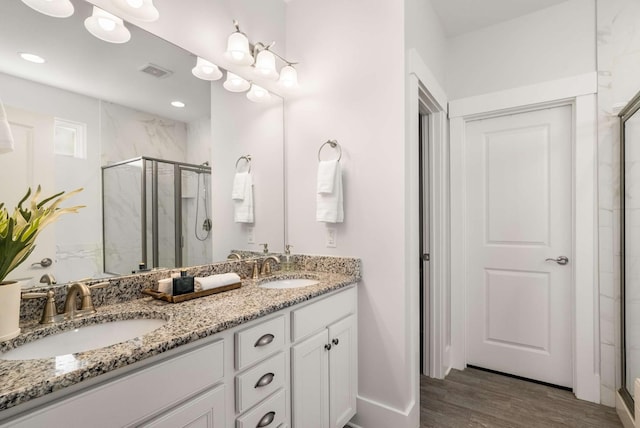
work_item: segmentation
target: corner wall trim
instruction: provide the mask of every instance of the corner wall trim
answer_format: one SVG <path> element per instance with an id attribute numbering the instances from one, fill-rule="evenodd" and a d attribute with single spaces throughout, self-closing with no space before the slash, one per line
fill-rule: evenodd
<path id="1" fill-rule="evenodd" d="M 357 415 L 347 424 L 353 428 L 378 427 L 409 427 L 408 423 L 412 418 L 414 412 L 419 412 L 419 405 L 414 400 L 406 410 L 399 410 L 374 400 L 358 396 L 357 399 Z"/>

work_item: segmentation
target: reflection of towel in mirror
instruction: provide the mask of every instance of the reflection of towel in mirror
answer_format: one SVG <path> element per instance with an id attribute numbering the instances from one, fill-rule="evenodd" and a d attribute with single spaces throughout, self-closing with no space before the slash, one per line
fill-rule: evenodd
<path id="1" fill-rule="evenodd" d="M 5 153 L 14 151 L 14 142 L 12 134 L 6 113 L 3 105 L 0 99 L 0 153 Z"/>
<path id="2" fill-rule="evenodd" d="M 205 277 L 195 277 L 195 283 L 196 289 L 206 290 L 216 288 L 241 282 L 240 276 L 236 273 L 227 273 L 221 274 L 212 275 Z"/>
<path id="3" fill-rule="evenodd" d="M 248 172 L 235 173 L 233 183 L 232 194 L 231 196 L 233 200 L 243 200 L 245 196 L 246 187 L 247 185 L 247 181 L 249 174 Z"/>
<path id="4" fill-rule="evenodd" d="M 237 223 L 254 223 L 253 196 L 253 191 L 252 178 L 250 173 L 240 173 L 235 175 L 246 174 L 242 199 L 237 199 L 235 197 L 233 201 L 234 205 L 234 221 Z M 235 189 L 235 182 L 234 187 Z"/>
<path id="5" fill-rule="evenodd" d="M 342 223 L 344 219 L 343 199 L 342 178 L 340 163 L 336 160 L 332 161 L 320 161 L 318 171 L 317 203 L 316 220 L 320 222 L 337 223 Z M 333 168 L 333 184 L 330 192 L 325 192 L 329 187 L 328 179 L 327 175 L 330 174 Z M 336 165 L 327 165 L 332 162 Z"/>

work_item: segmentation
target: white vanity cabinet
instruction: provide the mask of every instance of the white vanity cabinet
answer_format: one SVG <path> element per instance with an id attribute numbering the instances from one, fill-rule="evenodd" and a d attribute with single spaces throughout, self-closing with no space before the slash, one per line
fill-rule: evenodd
<path id="1" fill-rule="evenodd" d="M 356 298 L 355 287 L 300 309 L 292 311 L 292 340 L 300 339 L 295 342 L 291 349 L 292 405 L 292 427 L 316 428 L 341 428 L 356 414 L 357 378 L 357 341 Z"/>
<path id="2" fill-rule="evenodd" d="M 219 385 L 219 386 L 192 399 L 165 414 L 158 417 L 148 423 L 142 425 L 142 427 L 149 428 L 213 428 L 224 427 L 225 423 L 225 385 Z"/>

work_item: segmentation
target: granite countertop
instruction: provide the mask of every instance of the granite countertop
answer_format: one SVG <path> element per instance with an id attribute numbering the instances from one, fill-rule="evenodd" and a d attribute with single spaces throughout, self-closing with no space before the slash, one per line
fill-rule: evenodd
<path id="1" fill-rule="evenodd" d="M 80 326 L 134 318 L 164 319 L 168 322 L 158 329 L 141 337 L 103 348 L 56 358 L 11 361 L 0 359 L 0 412 L 15 406 L 83 381 L 206 337 L 285 308 L 357 282 L 360 276 L 325 272 L 298 271 L 277 273 L 270 277 L 256 280 L 243 280 L 241 288 L 176 304 L 169 303 L 146 297 L 120 303 L 99 307 L 95 315 L 50 326 L 44 326 L 31 322 L 22 326 L 22 333 L 16 338 L 0 344 L 1 353 L 44 336 L 76 328 Z M 312 278 L 320 282 L 316 285 L 291 289 L 267 289 L 258 287 L 260 283 L 280 278 Z"/>

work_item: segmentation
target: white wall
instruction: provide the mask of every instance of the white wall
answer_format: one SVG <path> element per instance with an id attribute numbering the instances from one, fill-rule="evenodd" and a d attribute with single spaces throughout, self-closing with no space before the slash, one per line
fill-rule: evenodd
<path id="1" fill-rule="evenodd" d="M 587 73 L 595 70 L 595 0 L 571 0 L 537 12 L 476 31 L 464 34 L 449 40 L 445 87 L 451 100 L 456 99 Z"/>
<path id="2" fill-rule="evenodd" d="M 448 42 L 443 28 L 430 0 L 405 0 L 405 51 L 413 48 L 417 50 L 423 61 L 437 80 L 440 86 L 444 88 L 446 73 L 446 59 L 448 47 Z"/>
<path id="3" fill-rule="evenodd" d="M 288 237 L 296 252 L 356 256 L 363 260 L 363 279 L 359 285 L 359 392 L 357 424 L 364 427 L 410 426 L 407 414 L 416 411 L 417 402 L 411 385 L 418 372 L 411 365 L 409 326 L 407 320 L 405 261 L 409 255 L 405 254 L 404 135 L 404 11 L 400 2 L 355 0 L 347 2 L 335 0 L 319 2 L 312 0 L 297 0 L 287 4 L 287 55 L 300 60 L 299 73 L 302 86 L 298 97 L 287 100 L 285 105 L 287 170 Z M 337 139 L 342 148 L 345 220 L 337 226 L 337 248 L 326 248 L 326 225 L 315 221 L 315 191 L 318 148 L 329 139 Z M 418 426 L 416 416 L 412 426 Z M 331 151 L 322 154 L 328 158 Z"/>

